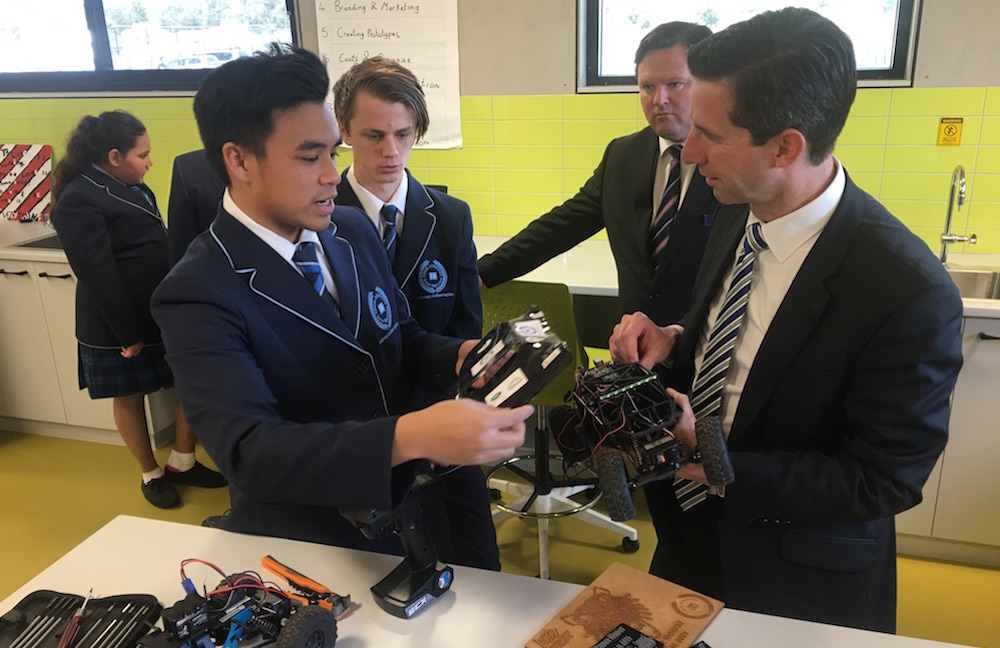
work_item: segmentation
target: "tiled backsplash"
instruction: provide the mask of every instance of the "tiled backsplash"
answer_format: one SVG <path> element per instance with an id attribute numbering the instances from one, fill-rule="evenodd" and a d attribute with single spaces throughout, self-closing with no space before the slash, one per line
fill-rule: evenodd
<path id="1" fill-rule="evenodd" d="M 855 182 L 879 199 L 937 252 L 944 221 L 949 181 L 955 164 L 964 164 L 968 175 L 967 206 L 953 216 L 953 233 L 977 232 L 980 242 L 975 246 L 952 245 L 952 252 L 1000 253 L 1000 87 L 982 88 L 861 89 L 836 150 Z M 475 96 L 461 98 L 464 148 L 455 150 L 414 150 L 408 168 L 423 182 L 448 185 L 450 192 L 471 204 L 476 233 L 509 235 L 574 193 L 590 175 L 610 138 L 634 132 L 645 124 L 636 94 Z M 189 97 L 172 98 L 0 99 L 0 143 L 52 143 L 56 162 L 62 153 L 66 138 L 80 116 L 117 108 L 129 110 L 145 122 L 153 144 L 154 166 L 146 177 L 165 212 L 173 156 L 200 146 Z M 961 146 L 936 146 L 939 122 L 942 117 L 963 117 Z M 350 163 L 350 150 L 342 152 L 342 167 Z"/>

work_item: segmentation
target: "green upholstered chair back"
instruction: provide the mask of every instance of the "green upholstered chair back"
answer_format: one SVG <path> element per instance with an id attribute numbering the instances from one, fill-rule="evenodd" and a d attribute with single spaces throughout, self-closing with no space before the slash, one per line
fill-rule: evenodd
<path id="1" fill-rule="evenodd" d="M 533 304 L 539 307 L 544 313 L 551 330 L 565 342 L 574 356 L 574 363 L 567 368 L 532 401 L 537 405 L 563 405 L 565 394 L 575 387 L 574 372 L 577 366 L 587 364 L 588 359 L 577 333 L 571 296 L 567 287 L 563 284 L 522 281 L 514 280 L 489 288 L 481 288 L 483 311 L 483 333 L 489 332 L 497 323 L 512 319 L 520 315 Z"/>

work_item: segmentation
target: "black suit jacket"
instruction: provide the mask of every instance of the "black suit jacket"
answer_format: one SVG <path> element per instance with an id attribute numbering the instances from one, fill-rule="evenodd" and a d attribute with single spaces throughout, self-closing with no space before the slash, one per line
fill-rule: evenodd
<path id="1" fill-rule="evenodd" d="M 78 278 L 76 293 L 76 336 L 81 343 L 92 347 L 118 348 L 142 341 L 147 345 L 160 342 L 160 333 L 149 311 L 150 296 L 167 271 L 167 235 L 152 192 L 146 185 L 133 188 L 94 168 L 88 168 L 66 186 L 59 197 L 52 215 L 52 221 L 71 267 Z"/>
<path id="2" fill-rule="evenodd" d="M 747 378 L 728 440 L 736 481 L 726 489 L 718 524 L 725 601 L 730 607 L 893 633 L 895 626 L 895 515 L 919 503 L 922 487 L 947 441 L 950 397 L 961 363 L 962 305 L 956 287 L 927 246 L 849 179 L 841 202 L 797 274 L 766 333 Z M 718 221 L 704 268 L 698 277 L 692 309 L 675 352 L 673 379 L 680 391 L 690 390 L 696 345 L 712 301 L 721 289 L 744 231 L 746 218 Z M 673 521 L 684 531 L 685 515 Z"/>
<path id="3" fill-rule="evenodd" d="M 182 154 L 174 158 L 168 208 L 168 253 L 170 265 L 175 265 L 184 254 L 191 241 L 210 226 L 218 211 L 225 187 L 223 182 L 209 164 L 203 149 Z"/>
<path id="4" fill-rule="evenodd" d="M 685 315 L 690 304 L 692 287 L 714 219 L 747 213 L 746 206 L 720 206 L 696 169 L 678 212 L 658 271 L 654 274 L 651 259 L 649 230 L 653 212 L 652 195 L 659 144 L 658 136 L 648 127 L 639 132 L 613 140 L 607 147 L 603 158 L 592 176 L 575 196 L 534 221 L 495 251 L 479 260 L 479 272 L 486 286 L 493 286 L 526 273 L 605 228 L 617 266 L 621 314 L 643 311 L 660 325 L 672 324 Z"/>
<path id="5" fill-rule="evenodd" d="M 370 542 L 337 511 L 342 506 L 387 510 L 396 504 L 416 462 L 391 469 L 391 454 L 396 418 L 413 380 L 433 384 L 452 381 L 460 341 L 425 333 L 407 313 L 380 241 L 364 214 L 349 207 L 337 207 L 331 227 L 319 235 L 338 288 L 341 316 L 277 253 L 221 208 L 214 224 L 197 239 L 155 292 L 151 308 L 163 331 L 167 354 L 186 416 L 230 485 L 232 508 L 224 526 L 233 531 L 276 536 L 377 551 L 401 551 L 398 540 L 387 537 Z M 446 524 L 431 530 L 447 541 Z"/>

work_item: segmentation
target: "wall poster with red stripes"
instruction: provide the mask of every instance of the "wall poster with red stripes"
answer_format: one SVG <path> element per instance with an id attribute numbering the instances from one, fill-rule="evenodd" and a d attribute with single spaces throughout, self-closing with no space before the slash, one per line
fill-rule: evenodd
<path id="1" fill-rule="evenodd" d="M 52 149 L 50 145 L 40 145 L 0 144 L 0 219 L 29 221 L 48 220 L 51 207 L 50 178 L 52 166 Z"/>

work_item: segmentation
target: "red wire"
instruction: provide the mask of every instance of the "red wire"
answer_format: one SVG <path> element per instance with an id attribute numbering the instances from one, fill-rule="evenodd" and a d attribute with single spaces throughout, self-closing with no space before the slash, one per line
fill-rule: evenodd
<path id="1" fill-rule="evenodd" d="M 560 446 L 565 448 L 570 451 L 577 452 L 584 450 L 583 448 L 578 449 L 576 448 L 571 448 L 561 442 L 561 438 L 564 432 L 567 430 L 570 423 L 574 417 L 571 417 L 567 419 L 559 433 L 555 437 L 557 442 Z"/>
<path id="2" fill-rule="evenodd" d="M 597 451 L 604 442 L 612 435 L 621 430 L 626 426 L 626 422 L 623 408 L 619 407 L 621 411 L 622 422 L 618 427 L 606 433 L 598 442 L 595 446 L 588 460 L 592 460 Z"/>
<path id="3" fill-rule="evenodd" d="M 225 572 L 215 564 L 208 561 L 196 558 L 189 558 L 181 561 L 180 566 L 180 571 L 181 579 L 183 580 L 187 578 L 184 569 L 187 564 L 192 563 L 199 563 L 210 567 L 220 574 L 223 578 L 227 578 Z"/>

